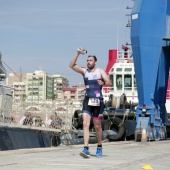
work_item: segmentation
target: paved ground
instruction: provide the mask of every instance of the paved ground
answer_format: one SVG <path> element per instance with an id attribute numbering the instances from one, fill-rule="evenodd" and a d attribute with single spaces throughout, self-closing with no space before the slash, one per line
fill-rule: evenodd
<path id="1" fill-rule="evenodd" d="M 153 170 L 170 170 L 170 139 L 165 141 L 157 141 L 144 143 L 138 142 L 128 141 L 124 142 L 119 142 L 103 143 L 103 149 L 104 154 L 102 158 L 96 158 L 94 154 L 96 150 L 96 144 L 90 144 L 91 159 L 85 159 L 79 156 L 79 153 L 82 149 L 83 145 L 67 146 L 63 146 L 48 148 L 43 148 L 27 149 L 8 151 L 0 151 L 0 166 L 1 170 L 18 170 L 22 169 L 27 170 L 62 170 L 97 170 L 141 170 L 146 164 L 153 168 Z"/>

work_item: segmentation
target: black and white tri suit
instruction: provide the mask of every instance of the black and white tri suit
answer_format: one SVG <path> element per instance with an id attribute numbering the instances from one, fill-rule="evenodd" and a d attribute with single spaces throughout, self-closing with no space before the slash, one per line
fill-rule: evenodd
<path id="1" fill-rule="evenodd" d="M 88 69 L 85 71 L 84 80 L 85 85 L 86 89 L 85 97 L 83 102 L 83 106 L 82 113 L 86 113 L 93 117 L 93 119 L 101 120 L 104 108 L 103 98 L 102 91 L 102 86 L 98 84 L 97 80 L 102 80 L 102 78 L 100 73 L 100 69 L 99 68 L 95 68 L 97 69 L 93 72 L 89 72 L 91 71 Z"/>

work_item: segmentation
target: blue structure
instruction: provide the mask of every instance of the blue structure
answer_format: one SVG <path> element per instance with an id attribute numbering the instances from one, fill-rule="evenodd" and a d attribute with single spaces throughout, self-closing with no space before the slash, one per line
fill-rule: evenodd
<path id="1" fill-rule="evenodd" d="M 155 140 L 160 139 L 166 139 L 166 126 L 167 114 L 165 105 L 166 101 L 166 95 L 170 64 L 170 0 L 135 0 L 133 8 L 131 15 L 131 39 L 133 54 L 135 70 L 139 102 L 137 107 L 136 120 L 137 122 L 136 131 L 141 128 L 142 125 L 145 125 L 147 129 L 148 138 Z"/>

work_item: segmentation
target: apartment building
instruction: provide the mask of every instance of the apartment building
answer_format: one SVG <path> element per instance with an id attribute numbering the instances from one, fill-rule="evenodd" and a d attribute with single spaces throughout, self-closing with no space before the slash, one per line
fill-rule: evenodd
<path id="1" fill-rule="evenodd" d="M 37 70 L 33 73 L 27 73 L 26 80 L 26 84 L 27 84 L 26 88 L 27 102 L 33 102 L 31 103 L 39 102 L 45 100 L 52 100 L 54 93 L 54 80 L 52 76 L 50 76 L 42 70 Z"/>
<path id="2" fill-rule="evenodd" d="M 83 84 L 79 84 L 79 85 L 67 88 L 64 88 L 63 91 L 63 100 L 69 100 L 77 102 L 82 102 L 84 98 L 85 90 L 85 85 Z"/>
<path id="3" fill-rule="evenodd" d="M 63 91 L 63 100 L 66 100 L 77 101 L 77 88 L 75 87 L 67 87 L 69 88 L 64 88 Z"/>
<path id="4" fill-rule="evenodd" d="M 21 73 L 14 73 L 16 74 L 12 73 L 11 73 L 7 76 L 6 81 L 6 85 L 11 86 L 9 87 L 13 87 L 13 83 L 16 82 L 26 82 L 26 74 L 28 73 L 23 73 L 19 72 Z"/>
<path id="5" fill-rule="evenodd" d="M 12 95 L 15 100 L 16 101 L 25 100 L 25 101 L 34 103 L 39 102 L 45 100 L 49 100 L 62 101 L 71 100 L 76 102 L 80 102 L 84 99 L 85 88 L 84 84 L 79 84 L 75 86 L 71 87 L 67 87 L 69 86 L 69 81 L 65 78 L 62 76 L 57 74 L 51 76 L 46 73 L 42 70 L 36 70 L 35 72 L 31 73 L 10 73 L 7 78 L 6 81 L 6 85 L 13 87 Z"/>
<path id="6" fill-rule="evenodd" d="M 26 73 L 10 73 L 6 79 L 6 84 L 7 86 L 12 87 L 12 93 L 13 99 L 15 99 L 17 101 L 21 100 L 25 100 L 26 96 L 25 94 L 26 82 Z"/>
<path id="7" fill-rule="evenodd" d="M 26 84 L 23 82 L 13 82 L 12 95 L 15 100 L 16 101 L 20 101 L 21 100 L 25 101 L 26 97 Z"/>
<path id="8" fill-rule="evenodd" d="M 82 102 L 84 98 L 85 92 L 86 88 L 85 90 L 85 85 L 84 84 L 80 84 L 76 86 L 77 88 L 77 101 Z"/>
<path id="9" fill-rule="evenodd" d="M 55 100 L 60 101 L 64 100 L 63 99 L 63 95 L 62 97 L 63 93 L 63 88 L 67 88 L 69 85 L 69 81 L 65 78 L 60 75 L 52 75 L 52 76 L 54 79 L 54 96 Z"/>

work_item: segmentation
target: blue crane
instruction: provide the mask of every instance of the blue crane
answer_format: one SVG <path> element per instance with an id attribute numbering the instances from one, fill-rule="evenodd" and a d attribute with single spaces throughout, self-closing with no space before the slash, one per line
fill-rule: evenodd
<path id="1" fill-rule="evenodd" d="M 168 80 L 170 65 L 170 0 L 135 0 L 131 15 L 131 40 L 133 53 L 134 63 L 136 78 L 138 93 L 138 104 L 136 112 L 136 133 L 145 126 L 148 138 L 155 140 L 162 139 L 166 139 L 167 131 L 166 132 L 167 120 L 167 114 L 165 105 L 166 101 L 166 95 Z"/>

